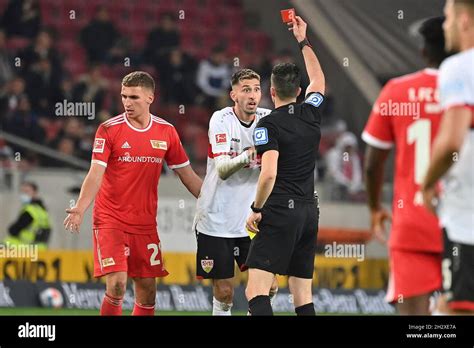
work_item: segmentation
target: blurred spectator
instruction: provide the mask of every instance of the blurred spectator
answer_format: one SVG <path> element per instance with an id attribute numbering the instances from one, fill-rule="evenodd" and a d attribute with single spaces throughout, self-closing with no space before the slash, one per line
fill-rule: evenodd
<path id="1" fill-rule="evenodd" d="M 189 104 L 193 102 L 195 95 L 195 77 L 196 63 L 194 59 L 185 53 L 179 48 L 174 48 L 170 52 L 166 61 L 163 65 L 163 71 L 160 75 L 159 81 L 161 86 L 160 90 L 162 95 L 161 101 L 164 103 L 173 104 Z"/>
<path id="2" fill-rule="evenodd" d="M 89 72 L 81 77 L 78 82 L 73 88 L 72 95 L 74 102 L 93 102 L 95 106 L 95 112 L 98 113 L 102 109 L 107 87 L 107 81 L 102 75 L 99 65 L 92 65 L 89 70 Z"/>
<path id="3" fill-rule="evenodd" d="M 144 51 L 144 61 L 147 63 L 158 66 L 164 61 L 172 49 L 180 46 L 180 35 L 177 29 L 175 17 L 170 13 L 166 13 L 161 16 L 160 21 L 159 20 L 160 25 L 149 33 Z M 161 73 L 165 69 L 159 69 L 158 72 Z"/>
<path id="4" fill-rule="evenodd" d="M 96 15 L 88 25 L 81 30 L 80 37 L 81 43 L 85 49 L 90 63 L 106 62 L 110 49 L 114 46 L 119 38 L 119 34 L 114 25 L 110 20 L 108 11 L 105 6 L 97 6 Z"/>
<path id="5" fill-rule="evenodd" d="M 0 190 L 1 190 L 7 187 L 10 187 L 11 183 L 11 174 L 8 170 L 12 167 L 14 158 L 13 157 L 13 152 L 12 148 L 7 145 L 6 141 L 2 138 L 0 138 Z"/>
<path id="6" fill-rule="evenodd" d="M 19 36 L 31 39 L 37 36 L 41 23 L 41 15 L 38 0 L 11 0 L 5 11 L 0 25 L 5 28 L 8 37 L 15 36 Z"/>
<path id="7" fill-rule="evenodd" d="M 0 29 L 0 92 L 4 88 L 7 82 L 13 78 L 14 74 L 13 57 L 7 52 L 6 45 L 6 35 L 4 30 Z"/>
<path id="8" fill-rule="evenodd" d="M 61 90 L 61 79 L 60 74 L 56 68 L 52 66 L 50 60 L 46 58 L 43 58 L 35 64 L 34 64 L 25 76 L 27 89 L 27 93 L 31 101 L 32 110 L 42 116 L 54 117 L 54 104 L 60 101 L 62 95 Z"/>
<path id="9" fill-rule="evenodd" d="M 201 61 L 198 68 L 197 77 L 197 84 L 201 91 L 202 92 L 201 103 L 210 108 L 215 109 L 219 98 L 224 97 L 229 89 L 230 89 L 229 80 L 231 76 L 231 71 L 226 59 L 225 50 L 223 47 L 218 46 L 213 49 L 210 58 Z"/>
<path id="10" fill-rule="evenodd" d="M 48 245 L 51 229 L 50 218 L 45 206 L 38 194 L 38 188 L 36 184 L 32 182 L 24 182 L 21 187 L 20 199 L 22 203 L 22 207 L 19 215 L 15 222 L 10 225 L 8 229 L 8 235 L 4 242 L 11 245 L 32 244 L 37 245 L 40 250 L 46 250 Z"/>
<path id="11" fill-rule="evenodd" d="M 50 65 L 54 67 L 55 74 L 61 77 L 62 70 L 61 65 L 61 61 L 59 55 L 57 51 L 54 47 L 53 42 L 54 36 L 52 30 L 46 29 L 42 29 L 37 35 L 33 44 L 20 53 L 22 71 L 24 75 L 36 64 L 40 61 L 46 59 L 50 61 Z"/>
<path id="12" fill-rule="evenodd" d="M 18 106 L 19 102 L 22 97 L 26 96 L 25 91 L 25 81 L 19 77 L 15 77 L 7 83 L 6 87 L 2 92 L 0 89 L 0 116 L 6 115 L 9 112 L 16 110 Z"/>
<path id="13" fill-rule="evenodd" d="M 326 155 L 326 159 L 329 178 L 332 182 L 332 186 L 331 195 L 333 199 L 338 199 L 342 200 L 354 198 L 362 189 L 362 176 L 361 161 L 357 149 L 357 139 L 355 135 L 349 132 L 345 132 L 337 139 L 336 146 L 329 150 Z"/>
<path id="14" fill-rule="evenodd" d="M 42 128 L 38 126 L 38 117 L 31 110 L 30 104 L 27 96 L 24 95 L 19 99 L 17 108 L 8 112 L 5 117 L 5 119 L 2 123 L 5 131 L 38 143 L 43 143 L 45 138 L 45 134 Z"/>

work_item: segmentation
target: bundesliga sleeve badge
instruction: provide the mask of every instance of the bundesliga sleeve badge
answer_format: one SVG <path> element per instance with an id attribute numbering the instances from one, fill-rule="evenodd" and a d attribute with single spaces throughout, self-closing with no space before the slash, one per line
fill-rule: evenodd
<path id="1" fill-rule="evenodd" d="M 105 139 L 100 138 L 96 138 L 94 143 L 93 152 L 96 153 L 102 153 L 104 152 L 105 144 Z"/>

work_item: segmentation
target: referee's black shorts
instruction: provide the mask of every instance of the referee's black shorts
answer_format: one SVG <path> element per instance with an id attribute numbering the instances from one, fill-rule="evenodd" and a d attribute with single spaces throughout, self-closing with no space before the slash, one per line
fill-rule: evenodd
<path id="1" fill-rule="evenodd" d="M 276 274 L 292 276 L 309 279 L 313 277 L 319 217 L 319 208 L 317 200 L 311 201 L 269 198 L 262 211 L 262 219 L 258 226 L 259 232 L 252 241 L 246 263 L 246 267 L 264 270 Z"/>

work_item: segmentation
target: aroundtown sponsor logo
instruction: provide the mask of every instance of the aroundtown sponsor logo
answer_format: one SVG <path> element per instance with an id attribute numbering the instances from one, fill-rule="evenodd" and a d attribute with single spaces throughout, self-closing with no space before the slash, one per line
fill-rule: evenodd
<path id="1" fill-rule="evenodd" d="M 124 156 L 117 157 L 119 162 L 134 163 L 156 163 L 161 164 L 163 159 L 161 157 L 145 156 L 131 156 L 129 152 L 125 152 Z"/>
<path id="2" fill-rule="evenodd" d="M 335 241 L 331 244 L 326 244 L 324 247 L 324 256 L 331 258 L 356 258 L 360 262 L 364 261 L 365 257 L 365 244 L 337 244 Z"/>
<path id="3" fill-rule="evenodd" d="M 63 103 L 59 102 L 55 104 L 55 112 L 56 116 L 80 116 L 87 117 L 89 121 L 95 119 L 95 102 L 68 102 L 67 100 L 63 100 Z"/>
<path id="4" fill-rule="evenodd" d="M 18 245 L 14 244 L 10 244 L 8 241 L 4 244 L 0 244 L 0 258 L 27 258 L 34 262 L 38 261 L 38 245 L 22 244 Z"/>
<path id="5" fill-rule="evenodd" d="M 56 336 L 55 334 L 56 330 L 55 325 L 37 325 L 27 322 L 23 325 L 19 325 L 18 330 L 18 338 L 46 338 L 50 341 L 54 341 Z"/>

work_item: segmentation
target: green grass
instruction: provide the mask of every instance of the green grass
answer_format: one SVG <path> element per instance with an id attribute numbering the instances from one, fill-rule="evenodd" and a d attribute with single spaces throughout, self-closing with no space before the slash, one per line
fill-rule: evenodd
<path id="1" fill-rule="evenodd" d="M 27 307 L 16 307 L 14 308 L 0 308 L 0 316 L 12 316 L 16 315 L 23 316 L 34 316 L 38 315 L 43 316 L 43 315 L 50 316 L 65 316 L 69 315 L 74 316 L 95 316 L 99 315 L 99 310 L 75 309 L 70 309 L 64 308 L 58 309 Z M 212 314 L 209 312 L 190 312 L 168 311 L 157 311 L 154 315 L 161 316 L 193 316 L 191 315 L 208 316 Z M 232 315 L 243 316 L 248 314 L 243 311 L 233 311 Z M 131 315 L 131 310 L 124 310 L 122 315 Z M 295 315 L 292 313 L 279 313 L 276 315 Z"/>

